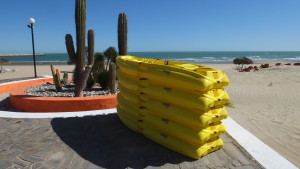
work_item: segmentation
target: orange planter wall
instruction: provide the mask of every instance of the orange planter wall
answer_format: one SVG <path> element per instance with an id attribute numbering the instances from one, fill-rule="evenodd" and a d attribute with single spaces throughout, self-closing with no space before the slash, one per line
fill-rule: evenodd
<path id="1" fill-rule="evenodd" d="M 4 87 L 0 87 L 0 92 L 4 93 L 10 91 L 10 103 L 13 108 L 26 112 L 70 112 L 79 111 L 98 110 L 116 108 L 117 102 L 116 95 L 99 96 L 91 97 L 72 97 L 74 98 L 68 97 L 40 97 L 27 95 L 25 92 L 26 89 L 31 87 L 37 85 L 48 82 L 52 82 L 52 78 L 47 79 L 35 80 L 30 81 L 26 81 L 18 83 L 14 83 Z"/>

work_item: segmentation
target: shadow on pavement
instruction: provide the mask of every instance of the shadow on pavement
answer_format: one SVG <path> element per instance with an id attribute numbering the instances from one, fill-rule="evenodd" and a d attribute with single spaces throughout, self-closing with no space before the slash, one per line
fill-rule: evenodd
<path id="1" fill-rule="evenodd" d="M 132 131 L 123 125 L 116 114 L 110 114 L 108 115 L 103 115 L 82 117 L 66 118 L 54 118 L 51 122 L 53 129 L 60 138 L 70 147 L 83 158 L 93 163 L 94 164 L 104 168 L 124 168 L 128 167 L 137 168 L 144 168 L 148 166 L 162 166 L 167 163 L 174 164 L 178 164 L 185 161 L 192 161 L 194 160 L 167 149 L 149 140 L 143 136 Z"/>

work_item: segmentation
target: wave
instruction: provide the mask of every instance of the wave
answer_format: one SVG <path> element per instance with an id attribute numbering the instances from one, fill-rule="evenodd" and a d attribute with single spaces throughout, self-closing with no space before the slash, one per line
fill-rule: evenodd
<path id="1" fill-rule="evenodd" d="M 300 62 L 300 56 L 293 58 L 282 58 L 285 60 L 291 61 L 295 61 Z"/>
<path id="2" fill-rule="evenodd" d="M 179 62 L 197 63 L 209 63 L 214 62 L 225 63 L 232 62 L 232 59 L 228 58 L 219 58 L 211 57 L 207 58 L 204 57 L 200 58 L 186 58 L 174 59 L 170 59 L 168 60 Z"/>

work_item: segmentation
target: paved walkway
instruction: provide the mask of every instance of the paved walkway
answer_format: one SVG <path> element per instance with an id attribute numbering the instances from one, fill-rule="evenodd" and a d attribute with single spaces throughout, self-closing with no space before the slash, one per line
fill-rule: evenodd
<path id="1" fill-rule="evenodd" d="M 110 114 L 104 115 L 65 118 L 41 119 L 24 119 L 0 118 L 0 168 L 7 168 L 50 169 L 54 168 L 65 169 L 86 169 L 107 168 L 111 169 L 134 168 L 162 168 L 166 169 L 215 168 L 235 168 L 244 169 L 263 168 L 230 137 L 226 133 L 221 136 L 226 145 L 221 149 L 206 156 L 198 160 L 194 160 L 167 149 L 133 132 L 127 128 L 121 123 L 116 114 Z"/>

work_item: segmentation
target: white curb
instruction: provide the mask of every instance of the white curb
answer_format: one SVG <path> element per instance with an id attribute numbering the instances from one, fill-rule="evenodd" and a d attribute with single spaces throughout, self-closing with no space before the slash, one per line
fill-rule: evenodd
<path id="1" fill-rule="evenodd" d="M 4 111 L 0 111 L 0 117 L 7 118 L 58 118 L 77 117 L 91 116 L 100 115 L 105 115 L 109 114 L 116 113 L 116 108 L 112 109 L 97 110 L 89 111 L 71 112 L 58 112 L 52 113 L 54 112 L 49 113 L 45 113 L 27 112 L 16 112 Z"/>

